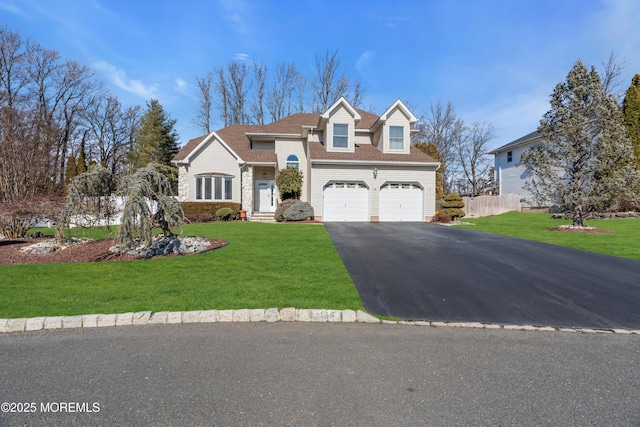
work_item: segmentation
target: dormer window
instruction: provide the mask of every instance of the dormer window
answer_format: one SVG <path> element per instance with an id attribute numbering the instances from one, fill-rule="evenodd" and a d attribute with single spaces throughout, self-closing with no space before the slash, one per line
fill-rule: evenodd
<path id="1" fill-rule="evenodd" d="M 389 150 L 404 150 L 404 127 L 400 126 L 389 126 Z"/>
<path id="2" fill-rule="evenodd" d="M 299 170 L 299 160 L 297 156 L 295 155 L 290 155 L 287 157 L 287 161 L 286 165 L 287 167 L 291 167 L 297 170 Z"/>
<path id="3" fill-rule="evenodd" d="M 333 148 L 348 148 L 348 124 L 333 124 Z"/>

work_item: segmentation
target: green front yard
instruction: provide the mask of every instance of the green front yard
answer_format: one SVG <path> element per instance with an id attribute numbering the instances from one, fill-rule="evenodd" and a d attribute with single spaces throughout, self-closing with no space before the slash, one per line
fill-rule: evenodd
<path id="1" fill-rule="evenodd" d="M 545 214 L 510 212 L 500 215 L 483 218 L 463 219 L 475 225 L 457 227 L 485 232 L 504 235 L 602 253 L 631 259 L 640 260 L 640 219 L 615 219 L 586 221 L 586 225 L 604 230 L 611 231 L 615 234 L 595 234 L 547 231 L 547 229 L 571 223 L 571 221 L 551 219 L 551 214 Z"/>
<path id="2" fill-rule="evenodd" d="M 183 234 L 229 240 L 228 246 L 203 254 L 129 262 L 6 265 L 0 266 L 0 318 L 9 318 L 145 311 L 186 311 L 193 310 L 285 307 L 341 309 L 362 309 L 362 303 L 346 269 L 325 228 L 321 225 L 305 224 L 269 224 L 236 222 L 186 225 Z"/>

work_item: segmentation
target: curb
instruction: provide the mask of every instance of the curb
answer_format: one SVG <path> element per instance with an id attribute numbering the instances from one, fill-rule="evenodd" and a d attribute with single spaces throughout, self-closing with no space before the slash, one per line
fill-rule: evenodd
<path id="1" fill-rule="evenodd" d="M 8 333 L 63 329 L 145 325 L 202 323 L 295 322 L 363 323 L 420 326 L 512 330 L 611 334 L 640 335 L 640 330 L 618 329 L 569 328 L 527 325 L 508 325 L 474 322 L 407 321 L 399 321 L 381 320 L 363 311 L 283 308 L 263 309 L 213 310 L 178 312 L 154 312 L 149 311 L 114 314 L 100 314 L 9 319 L 0 319 L 0 333 Z"/>

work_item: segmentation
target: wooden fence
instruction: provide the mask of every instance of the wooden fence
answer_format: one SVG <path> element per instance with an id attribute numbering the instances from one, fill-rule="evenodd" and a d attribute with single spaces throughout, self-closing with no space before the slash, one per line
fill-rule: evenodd
<path id="1" fill-rule="evenodd" d="M 505 194 L 507 195 L 492 196 L 486 195 L 474 197 L 462 197 L 465 204 L 463 209 L 466 214 L 465 218 L 474 218 L 496 215 L 511 211 L 521 211 L 522 208 L 520 200 L 521 199 L 520 195 L 512 194 Z"/>

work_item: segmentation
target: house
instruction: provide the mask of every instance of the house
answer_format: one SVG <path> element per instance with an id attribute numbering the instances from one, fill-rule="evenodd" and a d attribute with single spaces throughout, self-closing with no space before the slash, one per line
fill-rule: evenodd
<path id="1" fill-rule="evenodd" d="M 435 172 L 440 165 L 434 159 L 411 146 L 411 136 L 417 131 L 412 127 L 418 120 L 401 101 L 397 100 L 380 116 L 355 108 L 345 98 L 341 98 L 322 114 L 297 113 L 267 125 L 233 125 L 189 141 L 172 160 L 179 168 L 178 197 L 180 201 L 223 201 L 240 203 L 249 219 L 272 218 L 279 200 L 275 179 L 281 169 L 291 166 L 303 172 L 303 186 L 300 199 L 312 204 L 316 219 L 324 221 L 428 221 L 435 213 Z"/>
<path id="2" fill-rule="evenodd" d="M 495 155 L 495 178 L 498 182 L 499 188 L 499 194 L 516 194 L 521 196 L 523 207 L 531 207 L 533 203 L 533 197 L 531 193 L 523 188 L 529 173 L 526 168 L 519 164 L 523 153 L 541 141 L 541 135 L 535 131 L 493 150 L 488 153 Z"/>

